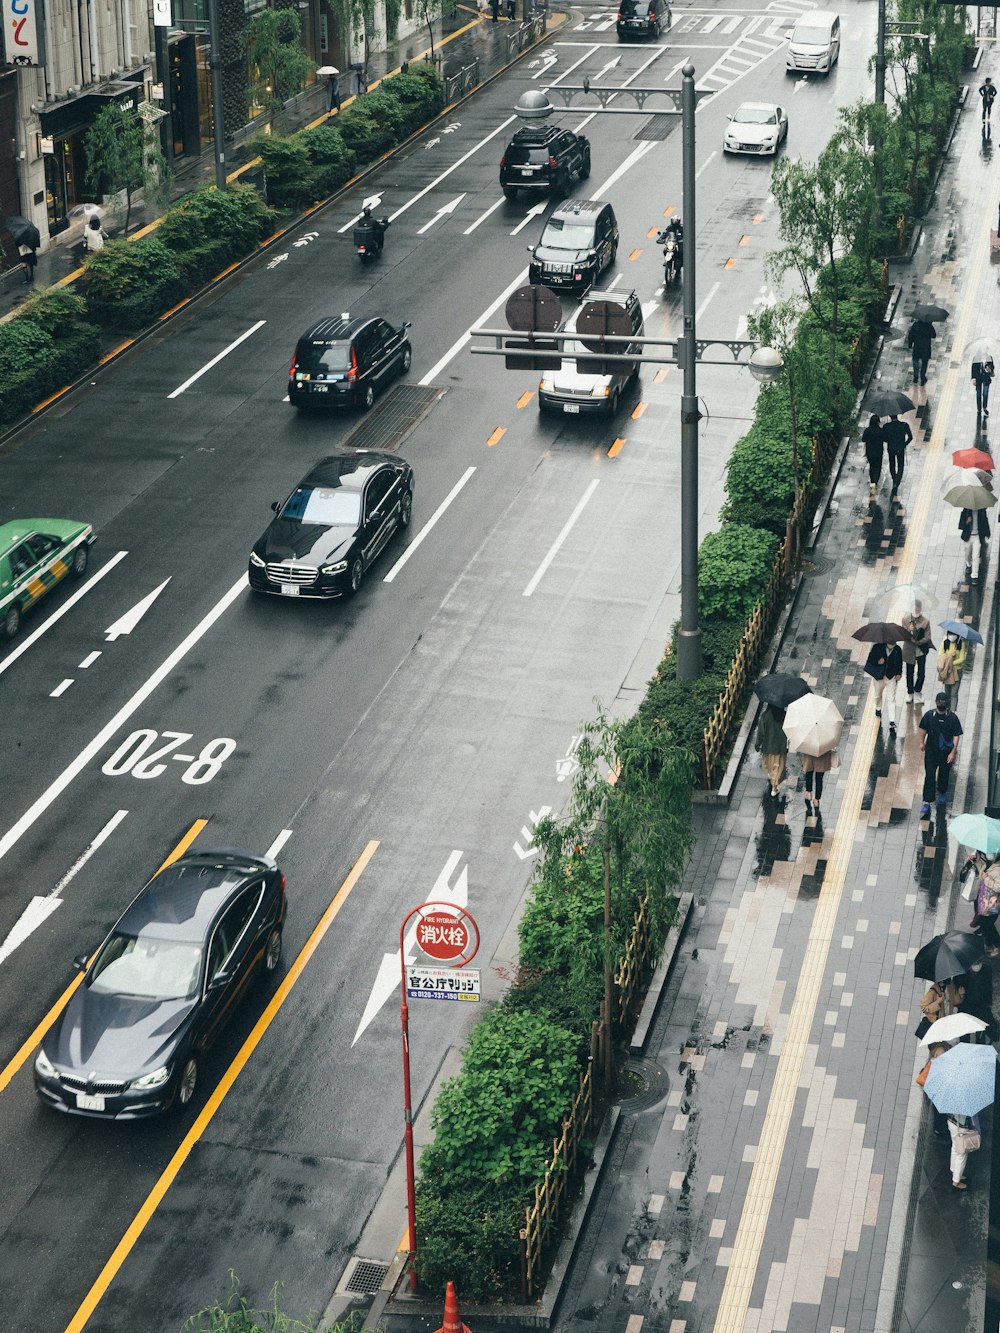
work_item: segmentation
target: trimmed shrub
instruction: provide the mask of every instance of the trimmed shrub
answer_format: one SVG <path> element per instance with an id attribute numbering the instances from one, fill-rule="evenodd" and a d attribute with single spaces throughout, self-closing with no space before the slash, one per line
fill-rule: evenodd
<path id="1" fill-rule="evenodd" d="M 701 616 L 708 619 L 718 616 L 726 620 L 747 619 L 760 600 L 771 574 L 773 561 L 779 542 L 775 534 L 742 524 L 730 523 L 707 535 L 701 544 L 699 558 L 699 608 Z"/>
<path id="2" fill-rule="evenodd" d="M 381 156 L 405 137 L 406 131 L 404 114 L 401 105 L 388 89 L 394 81 L 389 81 L 386 90 L 379 89 L 357 100 L 337 118 L 340 132 L 346 146 L 356 154 L 359 162 L 368 164 Z"/>
<path id="3" fill-rule="evenodd" d="M 412 66 L 406 74 L 400 74 L 380 84 L 380 89 L 396 98 L 402 111 L 407 132 L 413 132 L 444 108 L 443 83 L 434 66 L 428 62 Z"/>
<path id="4" fill-rule="evenodd" d="M 316 187 L 319 197 L 331 195 L 344 185 L 354 174 L 357 155 L 347 147 L 339 130 L 333 125 L 324 125 L 303 131 L 300 137 L 308 158 L 313 167 Z"/>
<path id="5" fill-rule="evenodd" d="M 266 194 L 269 203 L 280 210 L 297 210 L 309 206 L 317 199 L 316 173 L 300 133 L 287 136 L 271 135 L 255 139 L 249 147 L 262 158 L 266 181 Z"/>
<path id="6" fill-rule="evenodd" d="M 86 261 L 85 289 L 87 308 L 96 320 L 124 330 L 140 328 L 149 323 L 178 299 L 182 291 L 180 271 L 174 253 L 154 234 L 132 241 L 108 241 L 103 250 Z"/>
<path id="7" fill-rule="evenodd" d="M 185 287 L 198 286 L 210 280 L 222 269 L 251 252 L 273 227 L 274 214 L 251 186 L 237 183 L 224 192 L 208 188 L 197 191 L 183 200 L 166 215 L 155 234 L 173 253 Z"/>
<path id="8" fill-rule="evenodd" d="M 100 333 L 86 318 L 85 304 L 82 298 L 63 289 L 43 289 L 34 294 L 22 307 L 16 318 L 0 325 L 0 423 L 8 425 L 82 374 L 99 357 Z"/>

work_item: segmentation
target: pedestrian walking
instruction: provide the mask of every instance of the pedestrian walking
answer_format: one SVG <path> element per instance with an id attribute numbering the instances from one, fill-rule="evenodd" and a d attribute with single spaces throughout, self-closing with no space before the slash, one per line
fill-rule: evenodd
<path id="1" fill-rule="evenodd" d="M 336 110 L 339 114 L 341 107 L 341 99 L 339 87 L 339 77 L 337 73 L 328 75 L 329 112 Z"/>
<path id="2" fill-rule="evenodd" d="M 907 335 L 906 342 L 912 354 L 913 383 L 925 384 L 928 366 L 932 350 L 932 342 L 936 335 L 936 330 L 930 322 L 923 320 L 913 320 Z"/>
<path id="3" fill-rule="evenodd" d="M 491 16 L 493 24 L 499 22 L 499 0 L 490 0 Z"/>
<path id="4" fill-rule="evenodd" d="M 908 423 L 900 420 L 896 414 L 892 414 L 882 428 L 888 456 L 888 464 L 893 490 L 897 490 L 901 483 L 905 465 L 905 449 L 913 439 L 913 433 Z"/>
<path id="5" fill-rule="evenodd" d="M 29 285 L 34 282 L 35 271 L 35 267 L 37 263 L 37 258 L 36 247 L 25 244 L 19 247 L 19 250 L 25 272 L 24 282 Z"/>
<path id="6" fill-rule="evenodd" d="M 997 929 L 997 919 L 1000 915 L 1000 864 L 982 864 L 976 893 L 974 914 L 969 926 L 982 937 L 988 953 L 992 958 L 1000 954 L 1000 936 Z"/>
<path id="7" fill-rule="evenodd" d="M 875 496 L 883 465 L 885 439 L 879 416 L 873 414 L 868 425 L 863 432 L 861 437 L 869 469 L 870 487 L 870 495 Z"/>
<path id="8" fill-rule="evenodd" d="M 807 815 L 815 815 L 821 819 L 820 808 L 825 774 L 839 764 L 839 755 L 836 748 L 817 756 L 802 753 L 802 766 L 806 795 L 805 800 Z"/>
<path id="9" fill-rule="evenodd" d="M 935 709 L 926 711 L 919 725 L 921 752 L 924 758 L 924 780 L 922 794 L 921 817 L 928 816 L 934 800 L 943 809 L 947 802 L 947 789 L 951 773 L 957 758 L 959 739 L 963 733 L 961 722 L 950 709 L 949 694 L 940 690 L 936 696 Z"/>
<path id="10" fill-rule="evenodd" d="M 514 21 L 516 17 L 516 0 L 507 0 L 506 8 L 507 10 L 507 17 L 509 21 Z"/>
<path id="11" fill-rule="evenodd" d="M 949 705 L 957 699 L 957 693 L 966 659 L 966 651 L 965 642 L 957 636 L 948 634 L 943 641 L 937 657 L 937 674 L 939 683 L 943 686 L 949 701 Z"/>
<path id="12" fill-rule="evenodd" d="M 933 1042 L 929 1048 L 927 1061 L 915 1079 L 919 1087 L 923 1087 L 932 1064 L 934 1060 L 952 1048 L 952 1042 Z M 931 1102 L 934 1123 L 933 1136 L 935 1140 L 941 1143 L 950 1145 L 951 1141 L 947 1123 L 947 1116 L 937 1110 L 936 1106 Z M 930 1026 L 930 1021 L 925 1016 L 916 1031 L 921 1038 Z"/>
<path id="13" fill-rule="evenodd" d="M 987 509 L 961 509 L 959 519 L 959 528 L 962 541 L 965 545 L 965 565 L 967 574 L 971 574 L 973 561 L 973 551 L 972 538 L 974 528 L 978 539 L 981 570 L 988 553 L 986 549 L 991 533 Z"/>
<path id="14" fill-rule="evenodd" d="M 933 982 L 920 1001 L 920 1009 L 928 1027 L 939 1019 L 957 1013 L 965 995 L 965 987 L 955 979 L 950 978 Z M 920 1034 L 922 1037 L 927 1030 L 926 1026 Z M 931 1052 L 934 1059 L 932 1046 Z"/>
<path id="15" fill-rule="evenodd" d="M 979 1019 L 988 1025 L 982 1032 L 972 1034 L 966 1039 L 974 1043 L 992 1044 L 996 1037 L 996 1022 L 992 1007 L 992 993 L 993 983 L 992 968 L 980 961 L 970 965 L 970 969 L 963 979 L 965 987 L 965 995 L 960 1004 L 959 1011 Z M 987 939 L 987 951 L 992 956 L 996 956 L 1000 949 L 992 947 Z M 993 932 L 997 931 L 994 923 Z"/>
<path id="16" fill-rule="evenodd" d="M 948 1126 L 952 1142 L 950 1161 L 952 1189 L 964 1192 L 968 1189 L 968 1182 L 964 1179 L 969 1152 L 978 1150 L 981 1143 L 981 1128 L 978 1115 L 966 1116 L 951 1113 L 948 1117 Z"/>
<path id="17" fill-rule="evenodd" d="M 778 796 L 779 784 L 785 779 L 787 767 L 788 739 L 783 729 L 784 711 L 767 704 L 763 709 L 758 723 L 756 747 L 761 755 L 761 765 L 769 781 L 769 792 L 772 797 Z"/>
<path id="18" fill-rule="evenodd" d="M 971 378 L 976 390 L 977 415 L 985 419 L 989 418 L 988 403 L 989 399 L 990 385 L 995 373 L 993 358 L 988 356 L 973 361 L 971 367 Z"/>
<path id="19" fill-rule="evenodd" d="M 875 715 L 880 724 L 885 710 L 890 732 L 896 733 L 896 712 L 897 688 L 903 672 L 902 652 L 898 644 L 877 643 L 872 645 L 864 670 L 875 682 Z"/>
<path id="20" fill-rule="evenodd" d="M 910 633 L 910 640 L 902 642 L 901 649 L 906 671 L 907 703 L 923 704 L 922 690 L 925 678 L 926 659 L 933 645 L 929 620 L 923 613 L 921 601 L 914 601 L 913 612 L 903 616 L 900 623 Z"/>
<path id="21" fill-rule="evenodd" d="M 83 235 L 83 246 L 85 253 L 92 254 L 100 253 L 103 249 L 108 238 L 108 234 L 103 228 L 100 217 L 94 213 L 90 218 Z"/>
<path id="22" fill-rule="evenodd" d="M 991 117 L 992 107 L 998 91 L 988 75 L 978 90 L 982 104 L 982 120 L 984 124 L 989 124 Z"/>

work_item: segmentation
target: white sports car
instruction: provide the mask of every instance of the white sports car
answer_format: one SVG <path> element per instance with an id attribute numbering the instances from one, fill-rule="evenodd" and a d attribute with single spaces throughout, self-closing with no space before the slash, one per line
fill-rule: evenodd
<path id="1" fill-rule="evenodd" d="M 775 104 L 753 102 L 744 102 L 730 118 L 724 139 L 724 152 L 766 155 L 775 155 L 788 134 L 788 118 L 785 109 Z"/>

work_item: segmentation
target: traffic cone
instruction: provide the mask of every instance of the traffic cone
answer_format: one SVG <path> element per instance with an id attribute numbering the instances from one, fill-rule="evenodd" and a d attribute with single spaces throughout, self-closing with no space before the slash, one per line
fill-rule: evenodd
<path id="1" fill-rule="evenodd" d="M 467 1325 L 462 1322 L 458 1304 L 456 1290 L 453 1281 L 447 1281 L 442 1328 L 437 1329 L 435 1333 L 471 1333 Z"/>

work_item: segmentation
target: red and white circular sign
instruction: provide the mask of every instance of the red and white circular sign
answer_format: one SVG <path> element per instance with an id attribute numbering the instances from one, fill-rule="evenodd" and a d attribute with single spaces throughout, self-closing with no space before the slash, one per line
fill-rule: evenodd
<path id="1" fill-rule="evenodd" d="M 449 910 L 431 910 L 423 912 L 416 926 L 416 945 L 428 956 L 442 962 L 461 965 L 469 961 L 477 952 L 479 944 L 479 930 L 470 913 L 464 908 L 454 907 Z M 437 907 L 437 904 L 427 904 L 426 907 Z"/>

